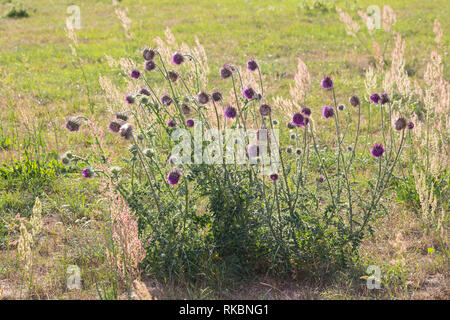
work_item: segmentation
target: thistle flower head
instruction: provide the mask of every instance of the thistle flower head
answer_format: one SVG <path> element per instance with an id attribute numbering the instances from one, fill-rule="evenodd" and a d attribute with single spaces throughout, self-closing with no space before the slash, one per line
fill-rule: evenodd
<path id="1" fill-rule="evenodd" d="M 171 128 L 174 128 L 176 125 L 176 123 L 174 119 L 169 119 L 167 122 L 167 126 Z"/>
<path id="2" fill-rule="evenodd" d="M 297 136 L 295 133 L 291 133 L 290 135 L 290 139 L 293 140 L 294 140 L 298 137 Z"/>
<path id="3" fill-rule="evenodd" d="M 406 128 L 407 124 L 407 120 L 405 118 L 401 117 L 397 119 L 395 123 L 395 129 L 398 130 L 402 130 Z"/>
<path id="4" fill-rule="evenodd" d="M 291 121 L 294 125 L 298 126 L 298 127 L 306 125 L 305 124 L 305 120 L 304 116 L 300 113 L 295 113 L 292 118 Z"/>
<path id="5" fill-rule="evenodd" d="M 325 177 L 323 175 L 319 175 L 316 180 L 318 181 L 316 182 L 323 183 L 325 181 Z"/>
<path id="6" fill-rule="evenodd" d="M 214 102 L 218 102 L 222 100 L 222 95 L 220 91 L 216 91 L 212 92 L 212 98 Z"/>
<path id="7" fill-rule="evenodd" d="M 361 102 L 359 97 L 355 94 L 353 94 L 349 99 L 350 104 L 354 107 L 355 107 L 359 106 Z"/>
<path id="8" fill-rule="evenodd" d="M 177 52 L 172 56 L 172 62 L 177 65 L 181 65 L 184 61 L 185 60 L 183 55 L 181 53 Z"/>
<path id="9" fill-rule="evenodd" d="M 274 119 L 273 118 L 272 123 L 274 126 L 278 126 L 279 123 L 278 120 Z"/>
<path id="10" fill-rule="evenodd" d="M 343 104 L 339 104 L 338 106 L 338 110 L 341 111 L 343 111 L 345 109 L 345 105 Z"/>
<path id="11" fill-rule="evenodd" d="M 270 175 L 270 179 L 273 181 L 277 181 L 279 177 L 277 173 L 273 173 L 271 174 Z"/>
<path id="12" fill-rule="evenodd" d="M 92 167 L 87 167 L 82 170 L 82 174 L 84 177 L 85 178 L 90 178 L 94 175 L 94 171 L 90 168 Z"/>
<path id="13" fill-rule="evenodd" d="M 71 132 L 73 132 L 78 131 L 81 125 L 81 120 L 79 117 L 71 116 L 73 117 L 69 117 L 66 122 L 66 128 Z"/>
<path id="14" fill-rule="evenodd" d="M 413 121 L 409 121 L 408 125 L 408 129 L 411 130 L 415 127 L 415 125 Z"/>
<path id="15" fill-rule="evenodd" d="M 242 92 L 244 96 L 247 100 L 251 100 L 255 99 L 257 94 L 256 93 L 252 87 L 248 86 L 242 90 Z"/>
<path id="16" fill-rule="evenodd" d="M 150 96 L 151 94 L 149 90 L 146 88 L 144 87 L 143 86 L 139 92 L 139 94 L 147 96 Z"/>
<path id="17" fill-rule="evenodd" d="M 330 76 L 326 76 L 322 79 L 321 84 L 322 88 L 328 90 L 332 89 L 333 87 L 333 82 Z"/>
<path id="18" fill-rule="evenodd" d="M 191 113 L 191 109 L 187 104 L 183 103 L 181 106 L 182 113 L 185 115 L 189 115 Z"/>
<path id="19" fill-rule="evenodd" d="M 290 154 L 293 153 L 293 148 L 290 146 L 289 145 L 286 149 L 286 152 Z"/>
<path id="20" fill-rule="evenodd" d="M 178 184 L 181 177 L 181 171 L 178 169 L 174 169 L 168 173 L 167 177 L 167 181 L 170 185 L 174 185 Z"/>
<path id="21" fill-rule="evenodd" d="M 168 77 L 172 82 L 176 82 L 178 78 L 178 73 L 177 73 L 174 71 L 169 71 L 168 73 Z"/>
<path id="22" fill-rule="evenodd" d="M 141 74 L 140 71 L 136 70 L 132 70 L 130 75 L 131 77 L 132 78 L 137 79 L 139 78 Z"/>
<path id="23" fill-rule="evenodd" d="M 142 53 L 144 59 L 148 61 L 151 60 L 153 60 L 156 54 L 155 50 L 153 49 L 145 48 Z"/>
<path id="24" fill-rule="evenodd" d="M 259 113 L 263 116 L 269 116 L 271 113 L 271 108 L 270 106 L 266 104 L 262 104 L 259 109 Z"/>
<path id="25" fill-rule="evenodd" d="M 382 101 L 380 101 L 382 105 L 383 105 L 390 102 L 390 99 L 387 93 L 382 93 L 380 99 Z"/>
<path id="26" fill-rule="evenodd" d="M 230 105 L 225 108 L 224 113 L 225 117 L 232 119 L 236 117 L 237 115 L 237 111 L 235 107 L 234 109 L 234 107 Z"/>
<path id="27" fill-rule="evenodd" d="M 299 156 L 302 154 L 302 150 L 298 148 L 295 150 L 296 155 Z"/>
<path id="28" fill-rule="evenodd" d="M 114 133 L 118 133 L 120 129 L 125 123 L 125 121 L 121 119 L 114 119 L 110 121 L 108 128 Z"/>
<path id="29" fill-rule="evenodd" d="M 187 119 L 186 122 L 186 126 L 189 127 L 194 127 L 194 123 L 195 124 L 193 119 Z"/>
<path id="30" fill-rule="evenodd" d="M 156 63 L 152 60 L 148 60 L 150 61 L 146 61 L 145 66 L 145 70 L 150 71 L 154 70 L 156 67 Z"/>
<path id="31" fill-rule="evenodd" d="M 378 104 L 381 99 L 380 95 L 378 93 L 374 93 L 370 96 L 370 100 L 375 104 Z"/>
<path id="32" fill-rule="evenodd" d="M 126 102 L 129 104 L 133 104 L 135 102 L 135 98 L 132 94 L 128 94 L 125 98 Z"/>
<path id="33" fill-rule="evenodd" d="M 311 114 L 311 109 L 307 107 L 303 107 L 305 108 L 302 108 L 301 113 L 303 116 L 309 117 Z"/>
<path id="34" fill-rule="evenodd" d="M 203 91 L 198 94 L 198 100 L 200 104 L 207 104 L 209 101 L 209 95 L 205 92 Z"/>
<path id="35" fill-rule="evenodd" d="M 128 140 L 132 137 L 133 133 L 133 129 L 131 125 L 128 123 L 126 123 L 122 125 L 119 130 L 119 134 L 124 138 Z"/>
<path id="36" fill-rule="evenodd" d="M 372 148 L 371 151 L 372 156 L 375 158 L 380 158 L 383 154 L 385 151 L 385 150 L 382 144 L 379 144 L 375 143 Z"/>
<path id="37" fill-rule="evenodd" d="M 161 103 L 167 106 L 171 105 L 171 104 L 173 101 L 171 97 L 168 95 L 166 94 L 162 96 L 160 102 L 161 100 Z"/>
<path id="38" fill-rule="evenodd" d="M 294 125 L 291 121 L 287 123 L 288 130 L 289 129 L 294 129 L 295 127 L 295 123 Z"/>
<path id="39" fill-rule="evenodd" d="M 254 59 L 250 59 L 247 63 L 247 69 L 251 71 L 256 71 L 254 70 L 258 69 L 258 65 L 256 61 Z"/>
<path id="40" fill-rule="evenodd" d="M 70 159 L 65 155 L 64 154 L 61 158 L 62 163 L 65 165 L 69 164 L 70 163 Z"/>
<path id="41" fill-rule="evenodd" d="M 154 151 L 151 149 L 147 148 L 142 151 L 142 152 L 145 156 L 150 158 L 151 157 L 154 155 Z"/>
<path id="42" fill-rule="evenodd" d="M 120 119 L 121 120 L 126 121 L 128 120 L 128 116 L 123 112 L 116 112 L 116 119 Z"/>
<path id="43" fill-rule="evenodd" d="M 231 77 L 234 70 L 234 69 L 231 65 L 226 63 L 226 64 L 222 65 L 224 66 L 220 69 L 220 74 L 221 78 L 225 79 Z"/>
<path id="44" fill-rule="evenodd" d="M 322 112 L 323 117 L 327 119 L 334 116 L 334 112 L 335 113 L 333 108 L 329 106 L 324 106 Z"/>

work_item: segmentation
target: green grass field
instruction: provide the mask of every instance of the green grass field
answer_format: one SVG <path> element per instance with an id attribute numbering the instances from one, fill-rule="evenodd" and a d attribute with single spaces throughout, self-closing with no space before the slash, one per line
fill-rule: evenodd
<path id="1" fill-rule="evenodd" d="M 307 10 L 304 3 L 312 5 L 313 1 L 289 0 L 207 0 L 121 0 L 119 6 L 126 9 L 131 22 L 132 41 L 127 40 L 110 0 L 40 0 L 0 0 L 0 159 L 7 170 L 0 177 L 0 220 L 11 221 L 13 216 L 30 217 L 36 195 L 44 204 L 44 227 L 46 232 L 35 252 L 35 278 L 28 284 L 16 273 L 17 232 L 8 233 L 0 222 L 0 298 L 61 298 L 98 299 L 96 285 L 104 280 L 108 270 L 97 235 L 106 220 L 96 181 L 83 179 L 77 172 L 71 172 L 54 159 L 68 150 L 80 151 L 95 143 L 89 135 L 71 136 L 64 128 L 65 118 L 75 114 L 85 114 L 104 122 L 108 118 L 106 101 L 99 83 L 99 75 L 108 75 L 121 90 L 126 85 L 108 65 L 105 54 L 117 59 L 127 56 L 140 62 L 142 48 L 152 45 L 154 37 L 164 37 L 165 28 L 170 28 L 179 43 L 194 45 L 196 37 L 206 49 L 210 69 L 211 89 L 220 83 L 219 69 L 226 62 L 244 64 L 251 56 L 258 60 L 265 78 L 269 99 L 277 95 L 287 95 L 297 67 L 297 57 L 301 58 L 308 67 L 315 88 L 326 73 L 339 80 L 338 100 L 348 102 L 347 93 L 357 90 L 363 92 L 365 71 L 372 61 L 370 55 L 356 39 L 347 35 L 334 6 Z M 354 271 L 329 281 L 279 279 L 275 277 L 255 278 L 249 287 L 239 284 L 219 290 L 208 285 L 176 284 L 150 278 L 145 280 L 153 295 L 161 299 L 168 298 L 343 299 L 409 299 L 413 298 L 448 299 L 448 257 L 434 236 L 423 236 L 414 209 L 398 202 L 391 202 L 387 204 L 392 215 L 377 220 L 375 236 L 366 239 L 361 248 L 362 265 L 381 265 L 386 272 L 385 289 L 376 292 L 363 289 L 354 280 L 364 275 Z M 365 11 L 370 5 L 390 5 L 397 14 L 397 21 L 393 28 L 406 40 L 406 69 L 411 77 L 422 78 L 431 51 L 435 48 L 433 25 L 435 18 L 440 21 L 444 35 L 442 40 L 443 66 L 449 66 L 448 39 L 450 8 L 446 0 L 422 1 L 418 0 L 368 1 L 333 1 L 360 23 L 357 10 Z M 81 29 L 76 31 L 79 43 L 78 54 L 82 61 L 82 70 L 72 55 L 65 29 L 69 5 L 79 5 L 81 16 Z M 72 292 L 65 289 L 67 265 L 79 265 L 83 271 L 83 290 Z M 314 88 L 310 107 L 317 110 L 323 105 L 324 93 Z M 394 45 L 392 38 L 377 30 L 376 39 L 390 51 Z M 26 10 L 30 17 L 17 18 L 6 17 L 13 7 Z M 42 160 L 46 169 L 39 170 L 28 167 L 29 159 Z M 127 151 L 113 146 L 116 140 L 108 138 L 107 143 L 120 154 Z M 21 160 L 25 160 L 21 168 L 10 169 Z M 449 68 L 444 68 L 444 78 L 449 79 Z"/>

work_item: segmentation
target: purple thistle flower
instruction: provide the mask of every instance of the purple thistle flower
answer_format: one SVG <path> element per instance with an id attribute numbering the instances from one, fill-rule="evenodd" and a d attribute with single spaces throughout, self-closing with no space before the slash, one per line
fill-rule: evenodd
<path id="1" fill-rule="evenodd" d="M 326 76 L 322 79 L 321 84 L 322 88 L 328 90 L 332 89 L 333 87 L 333 82 L 330 76 Z"/>
<path id="2" fill-rule="evenodd" d="M 191 109 L 188 105 L 183 103 L 181 106 L 182 113 L 185 115 L 189 115 L 191 113 Z"/>
<path id="3" fill-rule="evenodd" d="M 118 133 L 122 125 L 125 124 L 125 121 L 121 119 L 114 119 L 113 121 L 112 119 L 109 125 L 109 129 L 114 133 Z"/>
<path id="4" fill-rule="evenodd" d="M 259 113 L 263 116 L 269 116 L 271 113 L 271 108 L 270 106 L 266 104 L 262 104 L 259 109 Z"/>
<path id="5" fill-rule="evenodd" d="M 83 173 L 84 178 L 90 178 L 94 175 L 94 171 L 89 167 L 87 167 L 82 170 L 82 175 Z"/>
<path id="6" fill-rule="evenodd" d="M 237 111 L 235 107 L 234 109 L 234 107 L 230 105 L 231 106 L 227 106 L 224 111 L 224 115 L 228 118 L 232 119 L 236 117 L 237 115 Z"/>
<path id="7" fill-rule="evenodd" d="M 213 101 L 218 102 L 222 100 L 222 95 L 220 91 L 216 91 L 212 92 L 212 97 Z"/>
<path id="8" fill-rule="evenodd" d="M 250 158 L 254 158 L 258 156 L 259 156 L 259 146 L 256 144 L 249 144 L 247 148 L 247 153 Z"/>
<path id="9" fill-rule="evenodd" d="M 256 99 L 260 101 L 260 99 L 261 101 L 263 97 L 261 93 L 259 93 L 258 92 L 257 97 Z"/>
<path id="10" fill-rule="evenodd" d="M 167 181 L 170 185 L 174 185 L 178 184 L 181 176 L 181 174 L 180 170 L 176 169 L 175 169 L 171 171 L 170 171 L 167 176 Z"/>
<path id="11" fill-rule="evenodd" d="M 171 97 L 168 95 L 166 94 L 162 96 L 160 102 L 161 100 L 161 103 L 167 106 L 169 106 L 173 101 Z"/>
<path id="12" fill-rule="evenodd" d="M 409 121 L 408 125 L 408 129 L 411 130 L 415 127 L 415 125 L 413 121 Z"/>
<path id="13" fill-rule="evenodd" d="M 67 120 L 66 124 L 66 128 L 71 132 L 73 132 L 78 131 L 81 125 L 81 121 L 79 117 L 71 117 Z"/>
<path id="14" fill-rule="evenodd" d="M 300 113 L 295 113 L 292 118 L 291 121 L 294 125 L 299 126 L 304 126 L 304 116 Z"/>
<path id="15" fill-rule="evenodd" d="M 400 130 L 402 130 L 406 128 L 407 124 L 407 120 L 405 118 L 401 117 L 397 119 L 395 123 L 395 129 L 399 131 Z"/>
<path id="16" fill-rule="evenodd" d="M 168 77 L 172 82 L 176 82 L 178 78 L 178 74 L 174 71 L 169 71 L 168 73 Z"/>
<path id="17" fill-rule="evenodd" d="M 151 94 L 149 90 L 144 87 L 139 91 L 139 95 L 140 94 L 147 96 L 151 96 L 149 95 Z"/>
<path id="18" fill-rule="evenodd" d="M 193 119 L 187 119 L 186 122 L 186 126 L 189 127 L 193 127 L 194 125 L 195 124 Z"/>
<path id="19" fill-rule="evenodd" d="M 140 71 L 136 70 L 132 70 L 131 72 L 131 76 L 132 78 L 137 79 L 139 78 L 141 74 Z"/>
<path id="20" fill-rule="evenodd" d="M 126 100 L 128 104 L 133 104 L 135 101 L 135 99 L 133 95 L 132 94 L 128 94 L 125 98 L 125 100 Z"/>
<path id="21" fill-rule="evenodd" d="M 250 59 L 247 63 L 247 69 L 251 71 L 256 71 L 254 70 L 258 69 L 258 65 L 256 61 L 254 59 Z"/>
<path id="22" fill-rule="evenodd" d="M 209 98 L 208 94 L 202 91 L 198 95 L 198 100 L 200 104 L 207 104 L 209 102 Z"/>
<path id="23" fill-rule="evenodd" d="M 360 98 L 357 95 L 353 94 L 349 99 L 350 104 L 354 107 L 359 106 L 361 101 L 360 102 Z"/>
<path id="24" fill-rule="evenodd" d="M 156 67 L 156 63 L 152 60 L 148 60 L 150 61 L 146 61 L 145 65 L 145 69 L 148 71 L 151 71 L 155 69 Z"/>
<path id="25" fill-rule="evenodd" d="M 274 173 L 273 172 L 270 176 L 270 179 L 273 181 L 277 181 L 278 179 L 278 174 Z"/>
<path id="26" fill-rule="evenodd" d="M 175 120 L 171 119 L 170 118 L 167 122 L 167 126 L 171 128 L 173 128 L 177 125 L 176 124 Z"/>
<path id="27" fill-rule="evenodd" d="M 294 129 L 295 127 L 295 123 L 294 125 L 291 121 L 287 123 L 288 130 L 289 129 Z"/>
<path id="28" fill-rule="evenodd" d="M 128 120 L 128 116 L 125 113 L 121 112 L 116 112 L 116 119 L 120 119 L 121 120 L 126 121 Z"/>
<path id="29" fill-rule="evenodd" d="M 225 79 L 231 77 L 234 68 L 230 65 L 228 64 L 224 64 L 222 68 L 220 70 L 220 74 L 221 78 Z"/>
<path id="30" fill-rule="evenodd" d="M 381 98 L 379 94 L 378 93 L 374 93 L 370 96 L 370 100 L 375 104 L 378 104 Z"/>
<path id="31" fill-rule="evenodd" d="M 132 136 L 133 129 L 131 125 L 127 123 L 126 123 L 122 125 L 119 130 L 120 135 L 126 139 L 129 140 Z"/>
<path id="32" fill-rule="evenodd" d="M 144 59 L 148 61 L 151 60 L 153 60 L 155 56 L 155 50 L 147 48 L 144 49 L 142 54 Z"/>
<path id="33" fill-rule="evenodd" d="M 379 144 L 375 143 L 372 148 L 371 153 L 374 158 L 380 158 L 383 154 L 385 151 L 385 150 L 382 144 Z"/>
<path id="34" fill-rule="evenodd" d="M 317 182 L 322 183 L 325 181 L 325 177 L 323 175 L 319 175 L 317 178 Z"/>
<path id="35" fill-rule="evenodd" d="M 334 116 L 334 109 L 332 107 L 328 106 L 324 106 L 322 112 L 323 117 L 327 119 Z"/>
<path id="36" fill-rule="evenodd" d="M 254 89 L 249 86 L 249 87 L 244 88 L 242 91 L 243 94 L 246 99 L 251 100 L 255 99 L 256 95 L 256 91 L 255 93 Z"/>
<path id="37" fill-rule="evenodd" d="M 343 111 L 345 109 L 345 105 L 343 104 L 339 104 L 338 106 L 338 110 Z"/>
<path id="38" fill-rule="evenodd" d="M 179 65 L 183 63 L 185 59 L 184 60 L 184 56 L 181 53 L 177 52 L 172 56 L 172 62 L 177 65 Z"/>
<path id="39" fill-rule="evenodd" d="M 301 111 L 301 112 L 304 116 L 309 117 L 311 114 L 311 109 L 306 107 L 304 107 Z"/>
<path id="40" fill-rule="evenodd" d="M 382 93 L 381 96 L 381 104 L 383 105 L 390 102 L 390 99 L 387 93 Z"/>

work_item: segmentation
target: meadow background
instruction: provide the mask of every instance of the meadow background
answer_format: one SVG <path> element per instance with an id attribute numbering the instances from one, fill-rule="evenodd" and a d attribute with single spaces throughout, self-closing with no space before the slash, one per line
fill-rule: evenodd
<path id="1" fill-rule="evenodd" d="M 336 6 L 347 12 L 362 24 L 356 12 L 372 5 L 391 5 L 397 16 L 394 28 L 406 42 L 406 71 L 411 78 L 423 78 L 430 53 L 436 46 L 433 28 L 435 19 L 439 20 L 443 31 L 440 50 L 443 66 L 448 66 L 448 37 L 450 9 L 447 1 L 335 1 L 333 6 L 322 1 L 143 1 L 122 0 L 113 6 L 112 1 L 0 0 L 0 158 L 2 163 L 0 182 L 0 298 L 56 298 L 97 299 L 99 288 L 109 287 L 108 276 L 109 269 L 100 235 L 107 220 L 96 180 L 83 179 L 79 171 L 69 169 L 61 163 L 61 156 L 65 151 L 83 152 L 96 142 L 87 132 L 81 135 L 69 134 L 64 126 L 67 116 L 85 114 L 106 125 L 110 117 L 104 93 L 99 84 L 99 74 L 111 78 L 116 86 L 125 89 L 126 84 L 117 72 L 108 65 L 105 55 L 118 59 L 126 56 L 139 61 L 143 47 L 152 46 L 154 37 L 163 37 L 168 27 L 177 40 L 194 46 L 196 37 L 207 52 L 212 87 L 219 83 L 219 69 L 226 62 L 245 63 L 251 56 L 258 60 L 264 75 L 269 97 L 288 94 L 297 68 L 297 58 L 301 58 L 307 66 L 314 86 L 318 86 L 323 76 L 329 74 L 339 81 L 338 100 L 348 102 L 347 93 L 364 88 L 365 71 L 373 62 L 371 55 L 357 39 L 348 35 L 336 11 Z M 378 217 L 374 236 L 366 238 L 360 250 L 361 263 L 359 268 L 341 274 L 331 279 L 302 277 L 298 279 L 272 277 L 255 278 L 250 284 L 235 283 L 225 288 L 205 284 L 179 283 L 143 276 L 151 294 L 159 299 L 170 298 L 270 298 L 293 299 L 304 298 L 327 299 L 378 298 L 403 299 L 417 298 L 434 299 L 449 299 L 448 258 L 445 233 L 425 232 L 414 186 L 406 184 L 401 189 L 390 189 L 387 201 L 389 215 Z M 32 275 L 24 279 L 17 257 L 19 230 L 12 227 L 20 217 L 30 219 L 37 195 L 42 202 L 43 231 L 32 253 Z M 76 31 L 78 40 L 77 57 L 72 56 L 71 42 L 66 33 L 67 8 L 72 4 L 81 8 L 81 29 Z M 368 290 L 365 285 L 365 270 L 370 265 L 380 266 L 383 275 L 382 290 Z M 76 265 L 82 269 L 83 289 L 70 291 L 66 287 L 68 265 Z M 131 20 L 130 29 L 132 40 L 128 39 L 115 11 L 118 6 Z M 127 153 L 127 147 L 108 135 L 106 144 L 119 155 Z M 310 101 L 310 108 L 320 110 L 325 94 L 317 89 Z M 394 45 L 393 38 L 379 31 L 377 40 L 391 51 Z M 26 12 L 27 17 L 17 17 L 10 13 L 13 8 Z M 448 80 L 448 69 L 444 67 L 443 76 Z"/>

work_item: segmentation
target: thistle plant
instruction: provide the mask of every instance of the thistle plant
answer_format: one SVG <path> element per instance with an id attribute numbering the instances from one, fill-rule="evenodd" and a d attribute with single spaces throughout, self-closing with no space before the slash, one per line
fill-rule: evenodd
<path id="1" fill-rule="evenodd" d="M 239 276 L 256 270 L 290 272 L 296 269 L 311 269 L 326 265 L 343 266 L 353 258 L 360 242 L 377 214 L 383 211 L 382 197 L 390 182 L 404 145 L 407 119 L 400 116 L 393 125 L 391 117 L 391 97 L 382 94 L 377 112 L 381 112 L 380 135 L 371 150 L 365 150 L 360 139 L 362 109 L 368 106 L 355 94 L 349 96 L 350 108 L 337 101 L 336 94 L 339 82 L 327 75 L 319 83 L 327 95 L 324 108 L 308 107 L 306 90 L 297 95 L 299 100 L 290 114 L 283 110 L 284 99 L 269 100 L 261 65 L 256 59 L 250 59 L 244 68 L 227 62 L 217 71 L 222 81 L 222 88 L 208 89 L 206 57 L 196 57 L 193 51 L 202 53 L 202 49 L 192 50 L 186 46 L 172 48 L 158 39 L 156 48 L 145 48 L 142 53 L 144 69 L 132 69 L 127 80 L 137 92 L 125 93 L 115 107 L 127 117 L 113 118 L 108 126 L 111 133 L 121 136 L 124 144 L 129 144 L 129 158 L 125 160 L 127 172 L 99 169 L 82 157 L 71 157 L 88 165 L 81 174 L 88 179 L 102 174 L 110 177 L 132 211 L 136 212 L 140 237 L 144 240 L 147 255 L 143 263 L 151 273 L 164 277 L 187 277 L 198 280 L 198 274 L 211 278 L 218 269 Z M 309 77 L 298 74 L 291 94 L 312 85 Z M 374 173 L 369 181 L 360 180 L 362 169 Z M 299 72 L 305 72 L 306 66 L 299 62 Z"/>

